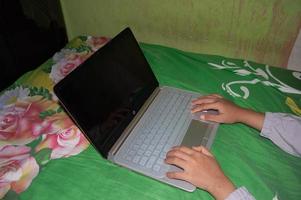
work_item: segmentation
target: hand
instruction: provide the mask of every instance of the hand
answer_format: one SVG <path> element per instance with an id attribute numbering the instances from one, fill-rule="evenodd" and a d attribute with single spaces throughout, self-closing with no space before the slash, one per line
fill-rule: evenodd
<path id="1" fill-rule="evenodd" d="M 239 117 L 240 117 L 244 109 L 225 99 L 221 96 L 216 94 L 211 94 L 213 95 L 203 96 L 198 98 L 192 101 L 193 108 L 192 109 L 192 113 L 210 109 L 214 109 L 219 111 L 218 115 L 204 113 L 201 117 L 204 120 L 212 121 L 222 123 L 235 123 L 240 121 Z"/>
<path id="2" fill-rule="evenodd" d="M 262 113 L 256 112 L 252 110 L 240 107 L 233 103 L 225 99 L 221 96 L 217 94 L 211 94 L 213 95 L 203 96 L 198 98 L 192 101 L 193 107 L 191 111 L 193 113 L 205 110 L 212 109 L 218 110 L 219 114 L 216 115 L 212 114 L 205 114 L 201 115 L 201 119 L 209 121 L 212 121 L 220 123 L 234 123 L 241 122 L 252 127 L 258 129 L 256 130 L 261 130 L 264 122 L 265 115 Z"/>
<path id="3" fill-rule="evenodd" d="M 197 187 L 201 188 L 208 191 L 210 193 L 217 199 L 224 199 L 231 193 L 235 190 L 235 186 L 232 183 L 224 174 L 219 165 L 211 153 L 204 147 L 194 147 L 190 148 L 182 146 L 180 147 L 175 147 L 167 153 L 167 156 L 165 160 L 167 164 L 175 165 L 183 169 L 183 171 L 177 172 L 168 172 L 166 177 L 173 179 L 178 179 L 183 180 L 189 182 Z"/>

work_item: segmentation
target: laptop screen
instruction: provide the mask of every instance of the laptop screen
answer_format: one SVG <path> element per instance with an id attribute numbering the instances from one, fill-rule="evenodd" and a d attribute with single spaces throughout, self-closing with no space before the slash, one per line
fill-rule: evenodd
<path id="1" fill-rule="evenodd" d="M 55 93 L 65 108 L 100 153 L 105 157 L 112 146 L 122 133 L 146 100 L 158 85 L 157 81 L 138 44 L 129 28 L 127 28 L 96 52 L 88 59 L 56 85 L 54 88 Z"/>

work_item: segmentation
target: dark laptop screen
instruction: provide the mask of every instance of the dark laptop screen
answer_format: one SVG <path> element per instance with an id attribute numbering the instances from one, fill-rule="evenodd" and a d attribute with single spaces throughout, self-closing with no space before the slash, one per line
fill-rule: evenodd
<path id="1" fill-rule="evenodd" d="M 54 90 L 59 99 L 64 106 L 89 139 L 101 154 L 106 157 L 109 150 L 114 143 L 118 138 L 140 108 L 153 91 L 159 85 L 138 44 L 129 28 L 120 33 L 107 44 L 95 53 L 81 65 L 67 76 L 55 86 Z"/>

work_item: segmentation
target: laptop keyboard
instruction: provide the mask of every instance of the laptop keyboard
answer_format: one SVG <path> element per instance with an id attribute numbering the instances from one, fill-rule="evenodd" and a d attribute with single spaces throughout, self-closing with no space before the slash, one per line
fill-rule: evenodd
<path id="1" fill-rule="evenodd" d="M 164 177 L 169 167 L 164 161 L 167 152 L 174 146 L 180 144 L 188 127 L 191 119 L 188 115 L 190 115 L 190 105 L 192 98 L 198 97 L 195 94 L 195 96 L 180 90 L 172 89 L 168 88 L 167 90 L 161 90 L 157 97 L 148 109 L 134 129 L 122 147 L 123 149 L 119 155 L 119 156 L 128 167 L 156 177 Z"/>

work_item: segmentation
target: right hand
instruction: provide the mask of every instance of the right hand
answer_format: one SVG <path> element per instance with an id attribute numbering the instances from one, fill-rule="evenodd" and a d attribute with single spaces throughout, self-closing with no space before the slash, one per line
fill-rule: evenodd
<path id="1" fill-rule="evenodd" d="M 204 110 L 213 109 L 218 110 L 219 114 L 215 115 L 216 114 L 209 114 L 203 113 L 205 114 L 201 115 L 201 119 L 209 121 L 212 121 L 220 123 L 232 123 L 241 122 L 240 118 L 245 109 L 240 107 L 229 101 L 217 94 L 210 94 L 212 95 L 203 96 L 196 99 L 192 101 L 192 105 L 193 107 L 191 111 L 192 113 L 199 112 Z"/>

